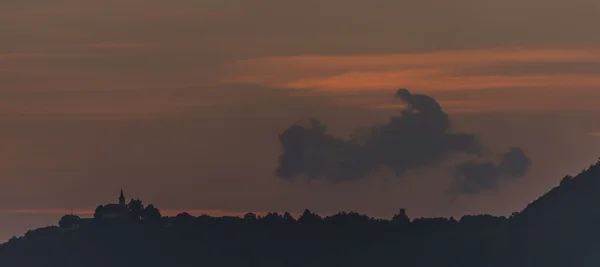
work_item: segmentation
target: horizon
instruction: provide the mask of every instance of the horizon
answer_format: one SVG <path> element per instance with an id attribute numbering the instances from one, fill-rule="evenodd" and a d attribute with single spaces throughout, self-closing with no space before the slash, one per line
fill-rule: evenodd
<path id="1" fill-rule="evenodd" d="M 173 210 L 162 210 L 157 207 L 163 217 L 175 217 L 180 214 L 188 214 L 195 217 L 199 217 L 206 216 L 214 218 L 221 218 L 232 217 L 243 218 L 248 214 L 255 214 L 259 219 L 264 217 L 269 214 L 273 214 L 281 216 L 285 213 L 289 213 L 296 221 L 301 217 L 303 212 L 310 211 L 308 207 L 301 212 L 277 211 L 264 212 L 266 211 L 259 212 L 253 211 L 246 212 L 236 211 L 210 210 L 189 210 L 185 209 Z M 48 214 L 64 216 L 69 215 L 75 215 L 84 219 L 94 219 L 94 208 L 89 209 L 75 210 L 64 211 L 59 209 L 41 210 L 0 210 L 0 214 Z M 408 212 L 405 214 L 411 222 L 420 219 L 430 219 L 443 218 L 453 220 L 460 222 L 464 217 L 473 216 L 489 215 L 501 218 L 511 218 L 515 213 L 519 213 L 534 202 L 530 202 L 523 209 L 511 212 L 511 215 L 502 215 L 485 213 L 475 214 L 464 214 L 456 219 L 454 216 L 444 217 L 418 217 L 410 216 Z M 310 212 L 325 219 L 335 215 L 347 213 L 354 213 L 368 217 L 372 219 L 391 220 L 397 213 L 386 216 L 372 216 L 368 214 L 349 210 L 341 210 L 327 214 Z M 581 173 L 563 176 L 563 179 L 567 177 L 574 178 L 589 169 L 584 169 Z M 589 164 L 590 168 L 594 166 L 600 166 L 600 156 L 595 164 Z M 10 239 L 0 239 L 0 244 L 7 243 Z M 39 228 L 57 226 L 59 223 L 55 224 L 37 227 Z M 154 205 L 151 203 L 147 203 L 143 206 Z M 37 228 L 30 228 L 26 231 L 34 230 Z M 134 198 L 130 198 L 131 201 L 138 200 Z M 399 209 L 406 211 L 403 207 Z M 88 217 L 81 217 L 86 214 Z M 113 203 L 105 203 L 108 205 Z M 123 189 L 120 190 L 123 194 Z M 540 197 L 544 196 L 547 192 Z M 563 180 L 561 180 L 561 186 Z"/>

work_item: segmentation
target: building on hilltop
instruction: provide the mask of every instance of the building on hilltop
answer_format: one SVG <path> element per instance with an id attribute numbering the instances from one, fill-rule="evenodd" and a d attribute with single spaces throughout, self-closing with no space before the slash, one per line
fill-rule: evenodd
<path id="1" fill-rule="evenodd" d="M 121 219 L 125 219 L 129 217 L 129 211 L 126 204 L 122 188 L 120 193 L 119 200 L 118 204 L 108 204 L 103 206 L 99 206 L 96 211 L 95 217 L 97 216 L 104 220 Z"/>
<path id="2" fill-rule="evenodd" d="M 118 204 L 110 203 L 112 204 L 101 205 L 97 207 L 94 214 L 94 218 L 80 218 L 79 216 L 71 214 L 64 215 L 60 220 L 58 224 L 60 229 L 65 230 L 74 230 L 91 223 L 95 220 L 104 221 L 122 221 L 126 220 L 130 218 L 129 210 L 126 203 L 126 199 L 123 193 L 122 188 L 118 200 Z"/>
<path id="3" fill-rule="evenodd" d="M 95 219 L 104 221 L 107 220 L 113 221 L 116 220 L 120 221 L 129 218 L 129 212 L 123 192 L 123 190 L 121 189 L 117 204 L 112 203 L 98 206 L 95 211 L 94 216 Z"/>
<path id="4" fill-rule="evenodd" d="M 79 228 L 84 227 L 91 223 L 93 219 L 91 218 L 82 218 L 76 215 L 72 214 L 67 214 L 69 215 L 64 215 L 60 220 L 58 224 L 60 229 L 67 231 L 71 230 L 75 230 Z"/>

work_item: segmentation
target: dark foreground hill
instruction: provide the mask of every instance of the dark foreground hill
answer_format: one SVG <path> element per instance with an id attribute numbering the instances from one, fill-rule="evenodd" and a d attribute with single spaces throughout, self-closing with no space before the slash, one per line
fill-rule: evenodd
<path id="1" fill-rule="evenodd" d="M 526 207 L 523 211 L 506 218 L 487 215 L 466 216 L 457 221 L 451 218 L 429 218 L 410 220 L 402 209 L 392 220 L 375 219 L 355 213 L 342 213 L 324 218 L 306 210 L 297 221 L 289 215 L 270 214 L 259 218 L 250 213 L 243 218 L 214 218 L 206 216 L 195 217 L 185 214 L 170 218 L 136 216 L 129 221 L 109 222 L 96 218 L 88 224 L 76 229 L 67 230 L 56 227 L 49 227 L 30 231 L 20 238 L 14 238 L 0 249 L 0 267 L 69 266 L 142 266 L 146 267 L 163 266 L 371 266 L 490 266 L 494 267 L 515 266 L 600 266 L 600 164 L 596 164 L 575 177 L 565 177 L 558 186 Z"/>

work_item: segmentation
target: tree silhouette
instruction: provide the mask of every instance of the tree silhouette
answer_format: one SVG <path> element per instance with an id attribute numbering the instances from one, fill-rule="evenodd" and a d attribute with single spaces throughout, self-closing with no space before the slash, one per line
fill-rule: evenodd
<path id="1" fill-rule="evenodd" d="M 322 219 L 320 216 L 312 212 L 308 209 L 305 209 L 305 210 L 298 220 L 298 223 L 305 225 L 311 225 L 318 224 Z"/>
<path id="2" fill-rule="evenodd" d="M 128 209 L 131 217 L 134 221 L 138 221 L 141 218 L 144 211 L 144 207 L 142 201 L 138 199 L 131 199 L 131 200 L 127 206 Z"/>
<path id="3" fill-rule="evenodd" d="M 285 212 L 283 216 L 283 221 L 286 222 L 295 222 L 295 220 L 292 215 L 288 212 Z"/>
<path id="4" fill-rule="evenodd" d="M 176 225 L 181 226 L 189 226 L 194 221 L 195 217 L 186 212 L 182 212 L 184 213 L 179 213 L 174 219 L 173 221 Z"/>
<path id="5" fill-rule="evenodd" d="M 560 182 L 560 185 L 563 186 L 569 183 L 573 178 L 572 176 L 568 175 L 567 175 L 563 177 Z"/>
<path id="6" fill-rule="evenodd" d="M 158 208 L 157 208 L 152 204 L 149 205 L 143 209 L 142 216 L 143 221 L 155 224 L 160 224 L 161 220 L 162 220 L 162 216 Z"/>
<path id="7" fill-rule="evenodd" d="M 402 209 L 400 209 L 399 213 L 395 214 L 394 215 L 392 218 L 392 222 L 397 225 L 407 225 L 410 223 L 410 219 L 406 213 L 406 211 L 403 207 Z"/>
<path id="8" fill-rule="evenodd" d="M 257 218 L 256 214 L 252 213 L 248 213 L 244 215 L 244 220 L 251 221 L 256 221 L 257 219 Z"/>
<path id="9" fill-rule="evenodd" d="M 95 221 L 101 221 L 103 218 L 103 213 L 104 207 L 103 205 L 99 205 L 95 210 L 93 217 Z"/>

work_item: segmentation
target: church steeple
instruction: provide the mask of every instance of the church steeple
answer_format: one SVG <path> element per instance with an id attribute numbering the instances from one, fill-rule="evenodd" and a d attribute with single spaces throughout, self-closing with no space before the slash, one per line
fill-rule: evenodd
<path id="1" fill-rule="evenodd" d="M 123 193 L 123 189 L 121 189 L 119 199 L 119 205 L 124 206 L 126 205 L 125 200 L 125 198 Z"/>

